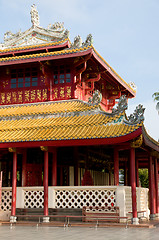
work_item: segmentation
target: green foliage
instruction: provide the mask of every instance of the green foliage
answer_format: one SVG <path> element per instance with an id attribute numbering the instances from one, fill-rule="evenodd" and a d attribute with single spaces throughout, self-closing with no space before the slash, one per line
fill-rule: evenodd
<path id="1" fill-rule="evenodd" d="M 157 101 L 156 108 L 159 114 L 159 92 L 155 92 L 152 96 L 154 99 L 154 101 Z"/>
<path id="2" fill-rule="evenodd" d="M 148 171 L 148 169 L 139 169 L 139 178 L 141 183 L 141 187 L 143 187 L 148 188 L 149 186 Z"/>

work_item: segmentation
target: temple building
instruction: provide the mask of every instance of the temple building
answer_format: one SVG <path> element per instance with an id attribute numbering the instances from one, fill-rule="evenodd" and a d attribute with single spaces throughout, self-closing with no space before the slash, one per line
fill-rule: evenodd
<path id="1" fill-rule="evenodd" d="M 81 209 L 85 206 L 111 207 L 118 206 L 120 210 L 120 216 L 127 216 L 131 211 L 134 225 L 138 223 L 138 211 L 143 211 L 152 218 L 157 217 L 159 212 L 158 192 L 159 150 L 159 143 L 149 136 L 144 126 L 144 109 L 142 105 L 137 106 L 131 115 L 127 116 L 125 111 L 128 107 L 128 100 L 135 97 L 136 89 L 133 83 L 127 84 L 96 51 L 92 44 L 93 40 L 90 33 L 83 43 L 80 36 L 75 37 L 72 44 L 69 38 L 69 32 L 62 23 L 49 24 L 48 28 L 41 27 L 39 21 L 39 14 L 34 4 L 31 8 L 31 28 L 24 32 L 20 31 L 14 34 L 9 31 L 4 34 L 4 43 L 0 44 L 0 169 L 3 173 L 1 213 L 9 217 L 11 221 L 16 222 L 16 209 L 41 209 L 45 217 L 44 221 L 49 221 L 49 209 Z M 149 173 L 149 189 L 141 188 L 139 180 L 138 168 L 147 168 Z M 124 185 L 119 185 L 119 169 L 124 169 Z"/>

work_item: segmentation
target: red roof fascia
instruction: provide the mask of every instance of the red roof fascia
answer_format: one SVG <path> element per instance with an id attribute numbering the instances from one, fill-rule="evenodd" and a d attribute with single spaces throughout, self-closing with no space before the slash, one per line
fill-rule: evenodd
<path id="1" fill-rule="evenodd" d="M 135 131 L 131 133 L 124 136 L 117 137 L 111 138 L 105 138 L 87 139 L 68 140 L 62 140 L 44 141 L 39 141 L 21 142 L 0 143 L 0 148 L 4 148 L 15 147 L 19 148 L 22 147 L 30 147 L 49 146 L 55 147 L 68 146 L 79 146 L 98 145 L 110 145 L 119 143 L 126 142 L 135 138 L 142 134 L 142 126 Z"/>
<path id="2" fill-rule="evenodd" d="M 37 47 L 29 49 L 29 46 L 28 49 L 16 50 L 13 49 L 13 51 L 1 52 L 0 51 L 0 56 L 13 54 L 14 52 L 14 54 L 19 53 L 33 52 L 47 49 L 49 50 L 50 49 L 54 49 L 58 48 L 69 47 L 70 45 L 69 41 L 66 42 L 62 44 L 49 46 L 48 46 L 36 48 Z"/>
<path id="3" fill-rule="evenodd" d="M 79 52 L 66 54 L 61 55 L 63 54 L 61 54 L 53 56 L 40 57 L 36 58 L 32 58 L 17 60 L 12 61 L 0 62 L 0 66 L 12 65 L 25 63 L 36 62 L 43 61 L 54 60 L 58 59 L 71 58 L 75 57 L 84 56 L 89 54 L 94 51 L 91 49 L 89 49 L 83 52 Z"/>
<path id="4" fill-rule="evenodd" d="M 132 89 L 128 87 L 127 84 L 124 83 L 120 78 L 116 76 L 114 72 L 101 60 L 96 54 L 97 53 L 93 52 L 93 57 L 108 71 L 122 86 L 124 86 L 124 88 L 126 88 L 135 98 L 136 94 L 135 95 L 134 91 L 130 90 Z"/>

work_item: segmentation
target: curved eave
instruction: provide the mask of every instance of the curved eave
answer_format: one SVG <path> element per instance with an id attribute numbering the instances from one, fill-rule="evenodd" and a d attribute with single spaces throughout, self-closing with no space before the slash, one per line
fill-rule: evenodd
<path id="1" fill-rule="evenodd" d="M 132 97 L 135 97 L 136 95 L 136 91 L 135 91 L 121 78 L 109 64 L 99 55 L 95 49 L 94 49 L 93 53 L 93 57 L 109 72 L 114 78 L 117 81 L 126 89 L 131 93 Z"/>
<path id="2" fill-rule="evenodd" d="M 123 143 L 131 140 L 139 136 L 142 132 L 142 127 L 139 128 L 133 132 L 123 136 L 106 138 L 100 138 L 84 139 L 80 139 L 62 140 L 42 141 L 33 141 L 15 142 L 0 143 L 0 148 L 17 147 L 30 147 L 49 146 L 54 146 L 58 147 L 63 146 L 79 146 L 104 145 L 109 145 Z"/>
<path id="3" fill-rule="evenodd" d="M 35 62 L 44 61 L 60 59 L 71 58 L 75 57 L 84 56 L 89 54 L 93 52 L 93 49 L 89 46 L 90 47 L 85 47 L 84 46 L 83 51 L 77 51 L 77 49 L 70 49 L 58 51 L 46 53 L 34 54 L 21 56 L 8 58 L 7 60 L 6 57 L 3 61 L 3 59 L 0 59 L 0 66 L 9 65 L 25 63 Z"/>
<path id="4" fill-rule="evenodd" d="M 145 127 L 143 125 L 142 130 L 142 132 L 144 140 L 145 145 L 146 145 L 151 148 L 158 152 L 159 152 L 159 142 L 155 141 L 152 137 L 150 137 L 146 131 Z"/>
<path id="5" fill-rule="evenodd" d="M 11 54 L 22 53 L 26 53 L 38 51 L 45 50 L 60 48 L 68 48 L 70 47 L 70 43 L 69 39 L 64 39 L 64 40 L 56 42 L 51 43 L 47 43 L 43 44 L 33 45 L 21 47 L 15 47 L 8 49 L 0 50 L 0 56 L 2 57 L 4 55 L 9 54 L 7 55 Z"/>

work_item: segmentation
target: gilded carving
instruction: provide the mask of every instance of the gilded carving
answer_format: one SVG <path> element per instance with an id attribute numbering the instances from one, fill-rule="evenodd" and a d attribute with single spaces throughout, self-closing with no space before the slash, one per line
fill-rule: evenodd
<path id="1" fill-rule="evenodd" d="M 35 101 L 36 95 L 36 91 L 35 90 L 31 90 L 30 94 L 30 98 L 31 102 L 34 101 Z"/>
<path id="2" fill-rule="evenodd" d="M 141 147 L 143 142 L 143 138 L 142 133 L 140 136 L 135 139 L 131 142 L 131 147 L 133 148 L 137 148 Z"/>
<path id="3" fill-rule="evenodd" d="M 48 151 L 48 147 L 46 146 L 40 146 L 40 149 L 43 151 Z"/>
<path id="4" fill-rule="evenodd" d="M 26 90 L 24 94 L 25 98 L 25 102 L 29 102 L 30 92 L 28 89 L 27 92 Z"/>
<path id="5" fill-rule="evenodd" d="M 12 147 L 8 148 L 8 151 L 11 152 L 16 152 L 16 148 L 10 148 Z"/>
<path id="6" fill-rule="evenodd" d="M 47 100 L 47 89 L 43 89 L 42 94 L 43 100 Z"/>
<path id="7" fill-rule="evenodd" d="M 60 98 L 64 98 L 65 96 L 65 94 L 64 87 L 61 87 L 60 90 Z"/>
<path id="8" fill-rule="evenodd" d="M 16 92 L 12 92 L 12 100 L 15 104 L 17 100 Z"/>
<path id="9" fill-rule="evenodd" d="M 66 96 L 67 98 L 71 98 L 71 86 L 68 86 L 66 89 Z"/>
<path id="10" fill-rule="evenodd" d="M 22 103 L 23 98 L 23 94 L 22 91 L 18 91 L 18 103 Z"/>
<path id="11" fill-rule="evenodd" d="M 41 90 L 38 89 L 37 92 L 37 100 L 41 100 Z"/>
<path id="12" fill-rule="evenodd" d="M 6 101 L 7 103 L 11 103 L 11 93 L 7 93 L 6 97 Z"/>
<path id="13" fill-rule="evenodd" d="M 1 104 L 5 104 L 5 93 L 1 93 Z"/>
<path id="14" fill-rule="evenodd" d="M 54 88 L 56 89 L 53 89 L 53 100 L 57 99 L 58 97 L 58 88 Z"/>

